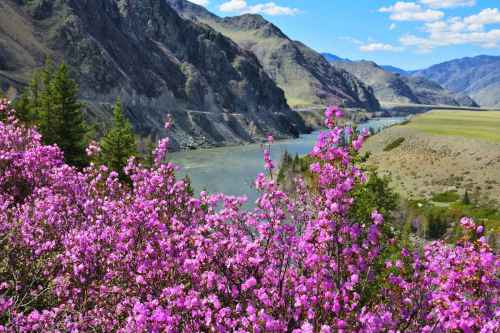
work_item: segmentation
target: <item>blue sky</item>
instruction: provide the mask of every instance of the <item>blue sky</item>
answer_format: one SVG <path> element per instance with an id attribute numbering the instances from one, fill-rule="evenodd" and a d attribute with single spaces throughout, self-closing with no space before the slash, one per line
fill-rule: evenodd
<path id="1" fill-rule="evenodd" d="M 260 13 L 281 28 L 289 37 L 302 41 L 318 51 L 334 53 L 339 56 L 355 60 L 362 59 L 372 60 L 383 65 L 389 64 L 410 70 L 424 68 L 434 64 L 456 58 L 483 54 L 500 55 L 500 0 L 419 0 L 409 1 L 381 0 L 238 0 L 190 0 L 193 2 L 205 5 L 209 10 L 221 16 L 231 16 L 247 12 Z"/>

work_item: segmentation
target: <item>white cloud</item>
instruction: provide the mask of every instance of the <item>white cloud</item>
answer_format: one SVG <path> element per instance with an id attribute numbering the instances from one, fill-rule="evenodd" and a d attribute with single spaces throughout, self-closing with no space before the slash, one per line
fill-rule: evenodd
<path id="1" fill-rule="evenodd" d="M 220 5 L 219 9 L 223 12 L 237 12 L 242 13 L 261 14 L 265 14 L 273 16 L 284 15 L 295 15 L 299 13 L 299 9 L 282 6 L 277 5 L 275 2 L 271 2 L 252 5 L 248 5 L 248 3 L 244 0 L 230 0 Z"/>
<path id="2" fill-rule="evenodd" d="M 198 5 L 203 6 L 208 6 L 210 2 L 209 0 L 188 0 L 191 2 Z"/>
<path id="3" fill-rule="evenodd" d="M 379 43 L 371 43 L 360 46 L 360 50 L 364 52 L 376 52 L 380 51 L 391 52 L 399 52 L 403 51 L 403 48 L 401 47 L 394 46 L 389 44 Z"/>
<path id="4" fill-rule="evenodd" d="M 394 23 L 393 23 L 389 26 L 389 30 L 391 30 L 391 31 L 396 29 L 397 25 Z"/>
<path id="5" fill-rule="evenodd" d="M 500 23 L 500 12 L 498 8 L 488 8 L 483 10 L 479 13 L 465 18 L 463 22 L 469 26 L 475 27 L 478 29 L 482 29 L 486 25 L 491 24 L 495 24 Z"/>
<path id="6" fill-rule="evenodd" d="M 486 26 L 490 24 L 500 23 L 500 13 L 496 10 L 484 10 L 478 14 L 463 18 L 459 17 L 454 17 L 444 21 L 425 23 L 424 30 L 428 35 L 422 37 L 411 34 L 401 37 L 400 41 L 402 45 L 409 46 L 414 46 L 421 51 L 429 51 L 435 48 L 453 45 L 460 45 L 473 44 L 485 48 L 495 48 L 500 46 L 500 29 L 485 30 Z"/>
<path id="7" fill-rule="evenodd" d="M 420 0 L 419 2 L 432 8 L 437 9 L 449 8 L 462 7 L 471 7 L 476 5 L 476 0 Z"/>
<path id="8" fill-rule="evenodd" d="M 386 13 L 390 13 L 391 20 L 398 21 L 419 21 L 430 22 L 439 20 L 444 17 L 444 13 L 440 11 L 429 9 L 425 9 L 420 5 L 416 3 L 412 2 L 402 2 L 400 1 L 391 6 L 387 7 L 383 7 L 379 9 L 379 12 Z"/>
<path id="9" fill-rule="evenodd" d="M 446 21 L 442 20 L 434 22 L 429 22 L 424 25 L 424 31 L 428 34 L 424 38 L 410 34 L 402 37 L 400 41 L 403 45 L 410 46 L 415 46 L 421 51 L 428 51 L 434 48 L 453 45 L 460 45 L 471 44 L 478 45 L 484 48 L 494 48 L 500 46 L 500 29 L 495 29 L 487 30 L 486 27 L 493 24 L 500 24 L 500 11 L 496 8 L 489 8 L 483 10 L 477 14 L 465 17 L 454 17 L 450 18 Z"/>
<path id="10" fill-rule="evenodd" d="M 230 0 L 220 5 L 219 8 L 222 12 L 235 12 L 240 11 L 244 9 L 248 6 L 245 0 Z"/>

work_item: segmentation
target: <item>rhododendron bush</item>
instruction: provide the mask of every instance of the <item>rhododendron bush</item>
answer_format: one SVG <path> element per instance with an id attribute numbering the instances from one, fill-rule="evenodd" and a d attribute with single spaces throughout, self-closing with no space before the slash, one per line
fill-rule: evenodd
<path id="1" fill-rule="evenodd" d="M 366 180 L 353 158 L 366 136 L 353 134 L 348 146 L 338 145 L 348 129 L 335 126 L 336 109 L 330 107 L 326 113 L 327 132 L 321 134 L 311 154 L 319 162 L 310 166 L 318 180 L 317 188 L 311 191 L 299 180 L 294 195 L 282 192 L 272 178 L 263 174 L 257 176 L 255 186 L 262 193 L 251 211 L 241 209 L 245 199 L 201 192 L 196 198 L 189 194 L 188 184 L 175 178 L 175 166 L 164 162 L 168 140 L 163 140 L 155 152 L 155 166 L 144 168 L 132 158 L 124 170 L 131 182 L 120 183 L 117 172 L 93 165 L 81 172 L 64 164 L 62 153 L 56 146 L 42 146 L 38 132 L 18 123 L 7 102 L 3 101 L 0 107 L 0 218 L 0 332 L 58 331 L 63 332 L 204 332 L 496 332 L 500 331 L 499 286 L 498 275 L 500 260 L 487 245 L 474 221 L 466 218 L 461 221 L 467 235 L 454 247 L 436 241 L 420 249 L 401 249 L 384 229 L 384 217 L 375 210 L 370 224 L 361 224 L 347 218 L 353 200 L 350 194 L 354 186 Z M 265 163 L 269 170 L 274 166 L 266 151 Z M 93 143 L 87 152 L 94 155 L 100 149 Z"/>

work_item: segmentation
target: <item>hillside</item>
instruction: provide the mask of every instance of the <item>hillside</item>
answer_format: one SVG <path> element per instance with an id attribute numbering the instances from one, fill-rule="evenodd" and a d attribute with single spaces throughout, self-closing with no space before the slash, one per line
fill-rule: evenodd
<path id="1" fill-rule="evenodd" d="M 486 202 L 490 199 L 498 200 L 500 193 L 500 170 L 498 166 L 500 162 L 500 112 L 441 111 L 436 110 L 414 117 L 409 123 L 392 127 L 370 138 L 363 149 L 373 152 L 368 162 L 378 167 L 381 173 L 392 175 L 393 184 L 398 191 L 406 196 L 414 198 L 423 197 L 430 198 L 434 194 L 452 190 L 457 190 L 462 196 L 466 190 L 470 193 L 479 192 L 484 197 Z M 401 144 L 389 150 L 387 146 L 400 138 L 404 138 Z"/>
<path id="2" fill-rule="evenodd" d="M 500 56 L 478 56 L 476 57 L 458 59 L 435 65 L 426 69 L 412 73 L 413 76 L 422 76 L 437 82 L 449 90 L 469 95 L 482 106 L 487 107 L 500 107 Z"/>
<path id="3" fill-rule="evenodd" d="M 111 115 L 108 105 L 120 96 L 136 131 L 145 136 L 164 136 L 163 123 L 168 113 L 175 119 L 172 135 L 174 147 L 197 147 L 252 142 L 270 133 L 278 137 L 290 137 L 302 130 L 302 122 L 293 117 L 282 90 L 270 79 L 254 55 L 212 29 L 181 18 L 166 2 L 150 0 L 93 0 L 83 1 L 63 0 L 55 2 L 40 0 L 24 1 L 0 1 L 0 79 L 4 90 L 12 86 L 23 86 L 34 69 L 42 65 L 46 56 L 68 63 L 81 88 L 81 97 L 88 105 L 87 115 L 90 120 L 100 124 L 107 121 Z"/>
<path id="4" fill-rule="evenodd" d="M 457 106 L 477 106 L 475 102 L 466 96 L 459 96 L 444 89 L 438 84 L 427 79 L 402 76 L 386 70 L 375 63 L 370 61 L 360 61 L 354 62 L 336 61 L 331 64 L 338 68 L 343 69 L 353 74 L 368 85 L 372 87 L 378 99 L 382 102 L 386 102 L 404 104 L 446 105 Z"/>
<path id="5" fill-rule="evenodd" d="M 284 91 L 289 104 L 296 107 L 331 104 L 341 104 L 345 106 L 365 108 L 371 110 L 379 110 L 379 105 L 371 89 L 355 77 L 347 72 L 332 67 L 326 59 L 320 54 L 301 43 L 292 40 L 274 25 L 258 15 L 245 15 L 233 17 L 221 18 L 209 12 L 205 8 L 183 0 L 165 0 L 184 17 L 192 20 L 206 24 L 230 38 L 244 48 L 254 53 L 268 74 Z"/>

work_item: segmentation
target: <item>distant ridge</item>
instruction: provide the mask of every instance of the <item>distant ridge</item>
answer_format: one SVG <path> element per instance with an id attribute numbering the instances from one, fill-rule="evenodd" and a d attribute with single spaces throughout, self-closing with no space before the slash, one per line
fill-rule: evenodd
<path id="1" fill-rule="evenodd" d="M 437 83 L 425 78 L 409 77 L 396 73 L 391 72 L 371 61 L 351 61 L 347 62 L 339 61 L 333 61 L 333 66 L 346 70 L 356 76 L 361 80 L 372 87 L 378 99 L 383 102 L 406 104 L 440 105 L 463 106 L 474 107 L 478 105 L 469 97 L 456 94 L 446 90 Z"/>
<path id="2" fill-rule="evenodd" d="M 387 71 L 395 74 L 399 74 L 403 76 L 405 76 L 409 74 L 409 72 L 400 68 L 394 66 L 388 65 L 382 65 L 380 67 Z"/>
<path id="3" fill-rule="evenodd" d="M 342 58 L 334 54 L 328 53 L 321 53 L 321 54 L 326 60 L 330 62 L 337 61 L 350 61 L 350 60 L 346 58 Z"/>
<path id="4" fill-rule="evenodd" d="M 481 56 L 461 58 L 449 61 L 432 66 L 426 69 L 413 72 L 411 76 L 422 76 L 437 82 L 449 90 L 460 93 L 469 95 L 477 101 L 482 107 L 500 107 L 500 56 L 495 56 L 481 55 Z"/>

